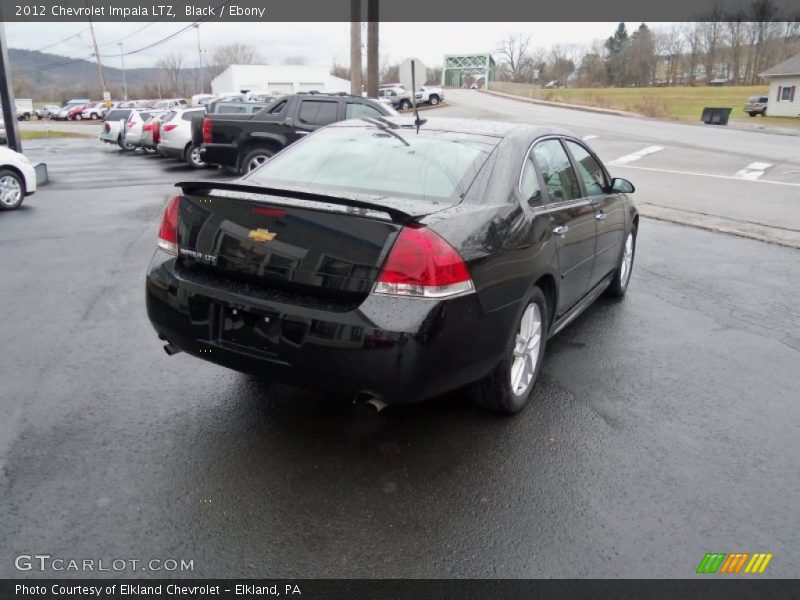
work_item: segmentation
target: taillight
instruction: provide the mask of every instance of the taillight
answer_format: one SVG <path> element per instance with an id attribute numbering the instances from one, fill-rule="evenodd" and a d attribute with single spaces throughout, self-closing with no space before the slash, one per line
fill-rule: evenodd
<path id="1" fill-rule="evenodd" d="M 148 123 L 144 125 L 143 126 L 142 131 L 145 132 L 145 131 L 149 131 L 154 128 L 152 123 Z"/>
<path id="2" fill-rule="evenodd" d="M 158 144 L 160 140 L 160 123 L 156 123 L 153 127 L 153 142 L 154 144 Z"/>
<path id="3" fill-rule="evenodd" d="M 110 131 L 110 125 L 107 123 L 105 123 L 103 128 L 103 132 L 105 133 L 109 133 Z"/>
<path id="4" fill-rule="evenodd" d="M 203 143 L 208 144 L 212 144 L 212 122 L 209 118 L 204 118 L 202 125 L 202 131 Z"/>
<path id="5" fill-rule="evenodd" d="M 130 128 L 134 126 L 135 125 L 135 121 L 129 121 L 127 122 L 126 123 L 126 128 Z"/>
<path id="6" fill-rule="evenodd" d="M 165 133 L 171 131 L 177 127 L 177 125 L 175 124 L 166 124 L 163 128 L 163 129 Z"/>
<path id="7" fill-rule="evenodd" d="M 384 264 L 374 289 L 375 294 L 381 294 L 427 298 L 443 298 L 468 293 L 474 291 L 474 286 L 464 260 L 447 242 L 434 232 L 422 226 L 407 226 L 402 229 Z"/>
<path id="8" fill-rule="evenodd" d="M 158 235 L 158 247 L 169 253 L 178 255 L 178 209 L 181 196 L 174 196 L 168 203 L 164 211 Z"/>

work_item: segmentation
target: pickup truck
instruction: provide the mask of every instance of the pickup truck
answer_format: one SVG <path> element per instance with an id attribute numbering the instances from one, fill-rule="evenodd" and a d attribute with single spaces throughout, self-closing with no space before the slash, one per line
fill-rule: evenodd
<path id="1" fill-rule="evenodd" d="M 421 86 L 416 93 L 415 97 L 417 104 L 429 104 L 434 107 L 444 100 L 444 93 L 442 87 L 428 86 Z"/>
<path id="2" fill-rule="evenodd" d="M 394 110 L 372 99 L 342 94 L 298 93 L 277 98 L 254 114 L 206 114 L 203 119 L 195 118 L 192 123 L 192 137 L 195 144 L 202 143 L 205 162 L 225 167 L 239 173 L 246 173 L 262 165 L 272 156 L 301 137 L 334 122 L 354 118 L 375 118 L 396 114 Z"/>

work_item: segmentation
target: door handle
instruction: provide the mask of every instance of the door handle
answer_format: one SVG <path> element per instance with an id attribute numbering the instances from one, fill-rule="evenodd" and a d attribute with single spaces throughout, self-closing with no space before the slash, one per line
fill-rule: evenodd
<path id="1" fill-rule="evenodd" d="M 600 212 L 595 215 L 596 220 L 601 221 L 607 220 L 606 219 L 607 217 L 606 213 Z"/>
<path id="2" fill-rule="evenodd" d="M 564 225 L 559 225 L 553 229 L 553 233 L 557 235 L 561 235 L 565 234 L 569 230 L 568 226 Z"/>

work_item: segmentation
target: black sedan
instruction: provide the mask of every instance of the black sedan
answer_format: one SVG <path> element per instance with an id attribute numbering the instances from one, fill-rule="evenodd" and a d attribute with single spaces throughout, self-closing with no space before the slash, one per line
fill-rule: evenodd
<path id="1" fill-rule="evenodd" d="M 520 411 L 531 397 L 547 342 L 602 293 L 623 297 L 631 277 L 639 216 L 628 195 L 634 187 L 623 179 L 613 179 L 590 149 L 568 131 L 518 124 L 434 118 L 418 127 L 412 119 L 398 117 L 345 121 L 323 128 L 273 157 L 266 164 L 236 182 L 187 182 L 165 208 L 156 251 L 145 280 L 148 316 L 170 355 L 182 350 L 205 360 L 322 392 L 393 403 L 415 402 L 464 386 L 483 407 L 509 413 Z"/>

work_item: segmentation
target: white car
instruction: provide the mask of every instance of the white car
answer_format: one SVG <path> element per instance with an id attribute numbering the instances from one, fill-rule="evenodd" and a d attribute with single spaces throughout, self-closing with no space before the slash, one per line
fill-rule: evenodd
<path id="1" fill-rule="evenodd" d="M 211 101 L 217 97 L 212 94 L 196 94 L 191 97 L 190 102 L 191 107 L 203 107 Z"/>
<path id="2" fill-rule="evenodd" d="M 14 151 L 5 147 L 0 147 L 0 210 L 9 210 L 18 208 L 22 203 L 25 196 L 33 194 L 36 190 L 36 173 L 29 161 L 23 154 Z"/>
<path id="3" fill-rule="evenodd" d="M 435 106 L 444 100 L 444 93 L 442 87 L 426 86 L 421 86 L 415 94 L 416 101 L 418 104 L 425 103 Z"/>
<path id="4" fill-rule="evenodd" d="M 188 165 L 194 168 L 203 168 L 207 166 L 200 148 L 192 143 L 192 119 L 196 116 L 201 116 L 205 114 L 205 108 L 178 109 L 164 116 L 161 122 L 159 143 L 157 147 L 157 152 L 163 156 L 170 157 L 185 161 Z"/>
<path id="5" fill-rule="evenodd" d="M 100 134 L 99 139 L 104 142 L 112 144 L 117 144 L 123 150 L 123 137 L 122 133 L 126 122 L 131 112 L 131 109 L 119 109 L 111 109 L 106 115 L 104 121 L 103 128 Z"/>
<path id="6" fill-rule="evenodd" d="M 95 120 L 103 118 L 108 110 L 103 102 L 99 102 L 99 103 L 89 106 L 82 111 L 82 119 L 88 119 Z"/>
<path id="7" fill-rule="evenodd" d="M 187 100 L 180 98 L 170 99 L 161 100 L 153 104 L 153 109 L 158 110 L 169 110 L 174 108 L 178 108 L 187 106 Z"/>

